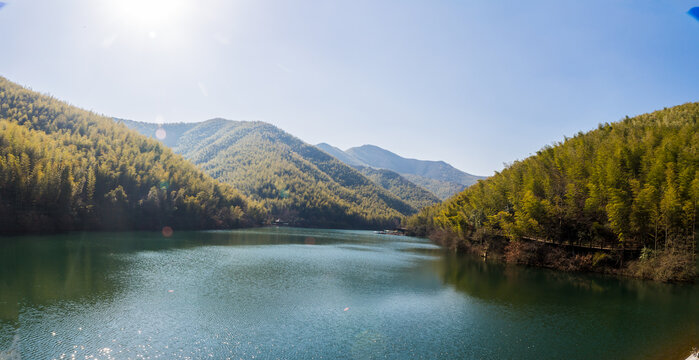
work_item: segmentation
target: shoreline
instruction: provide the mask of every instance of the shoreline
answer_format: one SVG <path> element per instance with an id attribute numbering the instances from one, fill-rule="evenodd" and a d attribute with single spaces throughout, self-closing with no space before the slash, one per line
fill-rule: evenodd
<path id="1" fill-rule="evenodd" d="M 494 237 L 487 242 L 476 243 L 471 241 L 465 241 L 459 237 L 445 232 L 434 232 L 424 237 L 448 250 L 458 253 L 469 253 L 480 257 L 508 263 L 549 269 L 566 272 L 593 273 L 668 283 L 695 284 L 699 278 L 699 272 L 697 268 L 697 261 L 692 259 L 690 254 L 680 254 L 670 251 L 659 251 L 652 257 L 648 259 L 627 259 L 617 253 L 586 250 L 570 251 L 563 246 L 552 243 L 542 243 L 521 241 L 498 240 Z"/>

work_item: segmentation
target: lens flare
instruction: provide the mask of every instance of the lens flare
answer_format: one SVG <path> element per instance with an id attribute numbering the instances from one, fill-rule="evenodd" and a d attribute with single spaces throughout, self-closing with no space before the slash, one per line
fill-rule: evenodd
<path id="1" fill-rule="evenodd" d="M 688 12 L 688 14 L 698 21 L 699 21 L 699 7 L 692 7 Z"/>
<path id="2" fill-rule="evenodd" d="M 162 235 L 165 237 L 171 237 L 173 233 L 173 229 L 171 227 L 167 226 L 164 226 L 162 230 Z"/>
<path id="3" fill-rule="evenodd" d="M 161 127 L 160 127 L 155 131 L 155 135 L 159 140 L 163 140 L 166 138 L 167 134 L 165 129 Z"/>

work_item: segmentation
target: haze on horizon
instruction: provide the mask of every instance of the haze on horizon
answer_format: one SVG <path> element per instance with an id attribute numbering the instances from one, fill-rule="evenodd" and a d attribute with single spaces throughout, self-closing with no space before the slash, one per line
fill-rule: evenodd
<path id="1" fill-rule="evenodd" d="M 495 2 L 338 1 L 330 2 L 143 0 L 75 0 L 63 1 L 13 0 L 0 7 L 0 33 L 4 34 L 0 76 L 104 115 L 149 122 L 192 122 L 218 117 L 236 120 L 259 120 L 271 123 L 312 144 L 325 142 L 343 149 L 370 143 L 410 158 L 445 161 L 471 174 L 490 175 L 505 163 L 524 158 L 547 144 L 621 118 L 699 100 L 699 23 L 686 12 L 698 3 L 684 0 L 671 2 L 573 1 Z"/>

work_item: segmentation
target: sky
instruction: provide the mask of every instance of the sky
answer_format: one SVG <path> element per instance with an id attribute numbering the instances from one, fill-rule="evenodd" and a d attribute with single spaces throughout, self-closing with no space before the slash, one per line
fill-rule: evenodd
<path id="1" fill-rule="evenodd" d="M 375 144 L 406 157 L 447 162 L 464 171 L 487 176 L 515 160 L 525 158 L 543 147 L 603 123 L 699 99 L 699 22 L 687 13 L 698 1 L 620 1 L 604 0 L 566 1 L 423 1 L 401 0 L 272 1 L 154 0 L 6 0 L 0 8 L 0 76 L 86 109 L 110 116 L 148 122 L 193 122 L 219 117 L 236 120 L 260 120 L 273 124 L 311 144 L 325 142 L 343 149 L 364 144 Z"/>

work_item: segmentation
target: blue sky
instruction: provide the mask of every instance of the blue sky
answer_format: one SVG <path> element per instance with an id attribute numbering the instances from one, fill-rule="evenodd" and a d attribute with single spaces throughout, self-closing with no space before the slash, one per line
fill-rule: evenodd
<path id="1" fill-rule="evenodd" d="M 353 1 L 72 0 L 52 1 L 8 0 L 0 10 L 1 53 L 0 76 L 88 109 L 111 116 L 151 122 L 200 121 L 215 117 L 270 122 L 310 143 L 326 142 L 342 148 L 371 143 L 412 158 L 444 160 L 465 171 L 485 176 L 503 168 L 503 163 L 524 158 L 544 146 L 605 122 L 699 99 L 699 22 L 686 14 L 698 1 L 409 1 Z"/>

